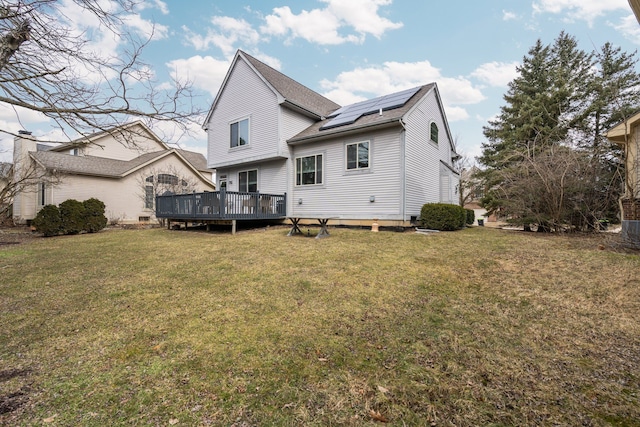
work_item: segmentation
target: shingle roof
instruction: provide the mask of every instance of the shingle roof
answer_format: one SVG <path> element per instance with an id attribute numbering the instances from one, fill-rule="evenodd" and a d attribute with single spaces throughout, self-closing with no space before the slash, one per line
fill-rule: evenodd
<path id="1" fill-rule="evenodd" d="M 149 161 L 166 154 L 166 151 L 161 151 L 144 154 L 130 161 L 125 161 L 93 156 L 75 156 L 63 153 L 50 151 L 37 151 L 30 154 L 47 169 L 54 169 L 58 171 L 73 174 L 89 175 L 118 178 L 124 175 L 128 172 Z"/>
<path id="2" fill-rule="evenodd" d="M 211 171 L 207 166 L 207 162 L 205 156 L 200 153 L 178 149 L 175 150 L 180 153 L 185 159 L 199 171 Z"/>
<path id="3" fill-rule="evenodd" d="M 431 90 L 435 87 L 435 83 L 431 83 L 423 86 L 401 107 L 385 111 L 381 115 L 377 113 L 365 115 L 358 118 L 354 123 L 337 127 L 321 130 L 319 129 L 327 123 L 332 120 L 331 118 L 322 120 L 317 122 L 288 140 L 289 143 L 294 144 L 326 137 L 367 127 L 381 126 L 387 124 L 398 122 L 415 104 Z"/>
<path id="4" fill-rule="evenodd" d="M 288 101 L 319 116 L 325 116 L 339 108 L 339 105 L 287 76 L 242 51 L 238 52 L 249 61 L 254 68 Z"/>

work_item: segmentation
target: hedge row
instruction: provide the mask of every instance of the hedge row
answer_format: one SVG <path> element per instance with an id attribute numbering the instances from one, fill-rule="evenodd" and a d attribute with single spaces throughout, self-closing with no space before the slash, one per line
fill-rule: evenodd
<path id="1" fill-rule="evenodd" d="M 457 205 L 437 203 L 424 204 L 421 210 L 421 223 L 422 227 L 433 230 L 450 231 L 457 230 L 465 227 L 465 225 L 472 225 L 475 219 L 475 214 L 473 210 L 467 209 Z"/>
<path id="2" fill-rule="evenodd" d="M 63 202 L 58 206 L 52 205 L 46 205 L 39 211 L 32 223 L 36 230 L 46 236 L 53 236 L 61 234 L 78 234 L 82 232 L 94 233 L 104 228 L 107 223 L 107 219 L 104 214 L 105 210 L 105 204 L 101 201 L 95 198 L 91 198 L 82 202 L 72 199 L 67 200 Z"/>

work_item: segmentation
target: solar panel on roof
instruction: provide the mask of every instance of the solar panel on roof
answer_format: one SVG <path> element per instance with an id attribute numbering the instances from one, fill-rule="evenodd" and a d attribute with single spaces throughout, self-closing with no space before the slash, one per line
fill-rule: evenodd
<path id="1" fill-rule="evenodd" d="M 381 110 L 389 110 L 403 106 L 421 87 L 416 87 L 395 93 L 356 103 L 342 107 L 331 114 L 329 118 L 334 117 L 331 121 L 320 127 L 321 130 L 332 128 L 354 123 L 359 118 L 364 115 L 372 114 Z"/>

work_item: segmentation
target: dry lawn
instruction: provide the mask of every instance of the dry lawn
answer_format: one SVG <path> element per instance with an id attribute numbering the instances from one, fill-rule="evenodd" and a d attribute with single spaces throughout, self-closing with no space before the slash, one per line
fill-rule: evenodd
<path id="1" fill-rule="evenodd" d="M 0 425 L 102 426 L 106 425 L 359 426 L 378 422 L 396 426 L 560 425 L 639 426 L 640 416 L 640 254 L 619 251 L 613 240 L 601 237 L 552 236 L 478 228 L 432 235 L 340 229 L 331 229 L 331 238 L 286 237 L 287 229 L 279 227 L 236 234 L 154 230 L 108 230 L 97 234 L 40 239 L 20 244 L 0 245 Z"/>

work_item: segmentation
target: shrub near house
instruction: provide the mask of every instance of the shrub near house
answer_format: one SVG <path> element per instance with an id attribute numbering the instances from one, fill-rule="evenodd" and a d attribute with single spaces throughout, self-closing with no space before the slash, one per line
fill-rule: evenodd
<path id="1" fill-rule="evenodd" d="M 39 211 L 33 221 L 33 225 L 37 231 L 42 233 L 46 237 L 62 234 L 78 234 L 82 232 L 94 233 L 104 228 L 107 223 L 107 217 L 104 215 L 105 207 L 104 203 L 94 197 L 83 202 L 72 199 L 69 199 L 61 203 L 59 207 L 52 205 L 46 205 Z"/>
<path id="2" fill-rule="evenodd" d="M 461 206 L 443 203 L 430 203 L 423 205 L 421 211 L 421 224 L 424 228 L 443 231 L 452 231 L 464 228 L 467 221 L 467 211 L 463 208 Z"/>

